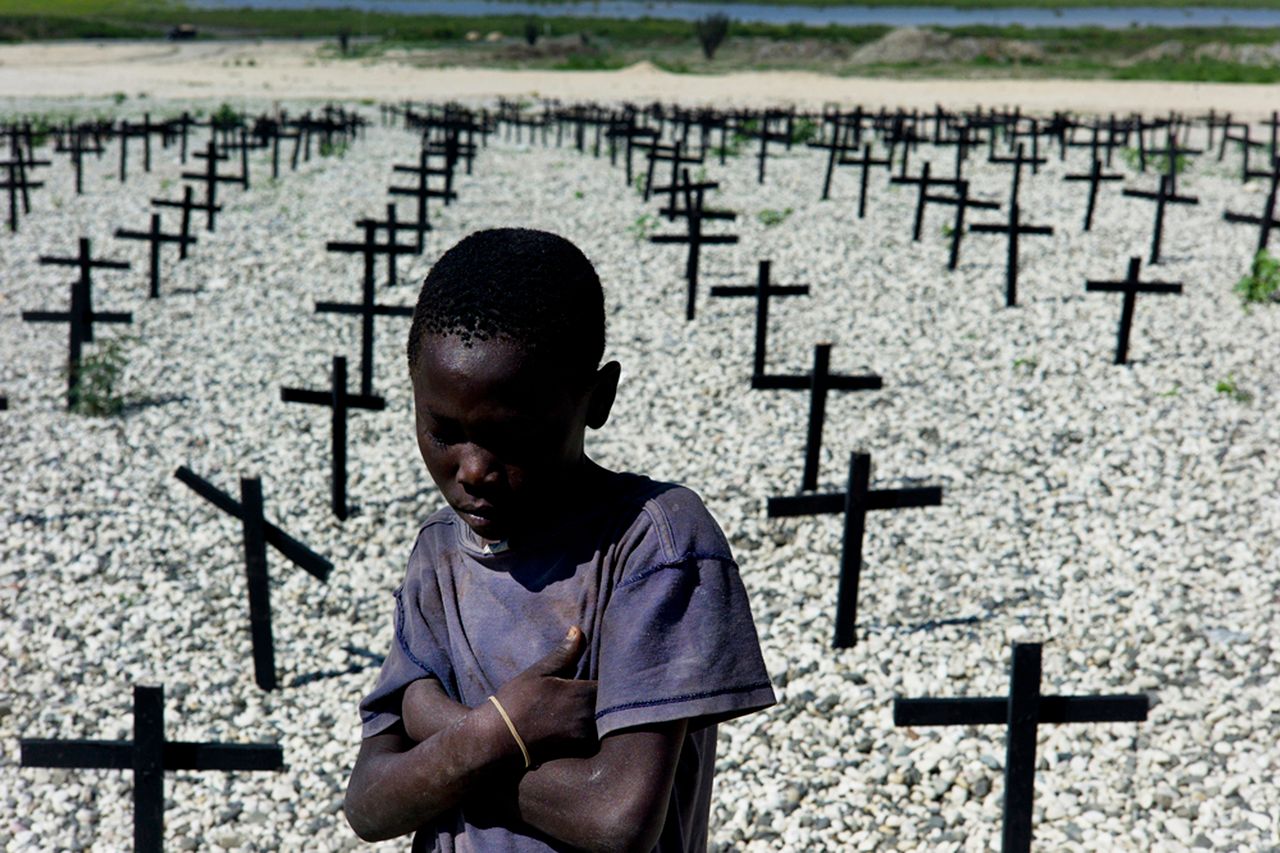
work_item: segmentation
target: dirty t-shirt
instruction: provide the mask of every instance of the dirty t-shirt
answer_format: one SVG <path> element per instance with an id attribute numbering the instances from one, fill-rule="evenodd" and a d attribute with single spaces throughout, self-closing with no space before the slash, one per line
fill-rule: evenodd
<path id="1" fill-rule="evenodd" d="M 452 699 L 474 708 L 560 643 L 571 625 L 581 626 L 588 640 L 575 677 L 598 680 L 596 718 L 599 737 L 631 727 L 683 719 L 689 721 L 658 851 L 701 851 L 706 848 L 717 723 L 775 703 L 744 588 L 722 531 L 692 490 L 638 476 L 605 472 L 601 492 L 591 494 L 590 508 L 512 548 L 488 547 L 448 508 L 433 514 L 419 532 L 402 585 L 395 591 L 395 638 L 374 690 L 360 702 L 364 738 L 379 734 L 400 721 L 402 690 L 415 679 L 434 676 Z M 417 830 L 413 851 L 542 851 L 556 849 L 555 843 L 505 827 L 470 823 L 464 806 Z"/>

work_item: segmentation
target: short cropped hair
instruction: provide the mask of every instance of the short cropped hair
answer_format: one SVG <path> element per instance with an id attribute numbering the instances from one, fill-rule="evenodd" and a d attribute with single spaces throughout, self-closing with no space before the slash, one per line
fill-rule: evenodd
<path id="1" fill-rule="evenodd" d="M 537 357 L 546 356 L 575 374 L 589 374 L 599 366 L 605 347 L 605 319 L 603 289 L 593 265 L 571 241 L 549 232 L 520 228 L 503 228 L 473 232 L 443 254 L 428 273 L 416 302 L 406 350 L 411 373 L 417 369 L 424 338 L 430 335 L 457 335 L 465 344 L 503 337 Z"/>

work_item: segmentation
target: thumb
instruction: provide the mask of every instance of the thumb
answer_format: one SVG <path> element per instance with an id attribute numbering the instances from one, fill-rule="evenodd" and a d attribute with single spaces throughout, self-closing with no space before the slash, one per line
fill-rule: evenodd
<path id="1" fill-rule="evenodd" d="M 580 628 L 576 626 L 570 628 L 564 639 L 538 663 L 538 670 L 545 675 L 552 675 L 559 674 L 573 666 L 581 656 L 585 646 L 583 634 Z"/>

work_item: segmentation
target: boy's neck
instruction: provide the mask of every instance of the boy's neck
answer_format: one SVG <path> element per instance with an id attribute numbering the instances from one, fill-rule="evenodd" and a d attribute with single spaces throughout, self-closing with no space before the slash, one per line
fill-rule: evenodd
<path id="1" fill-rule="evenodd" d="M 489 553 L 497 554 L 536 536 L 540 532 L 556 527 L 566 519 L 578 514 L 583 504 L 595 495 L 593 487 L 608 471 L 584 454 L 580 462 L 568 471 L 555 493 L 546 497 L 540 504 L 544 509 L 505 539 L 489 539 L 471 531 L 476 539 Z"/>

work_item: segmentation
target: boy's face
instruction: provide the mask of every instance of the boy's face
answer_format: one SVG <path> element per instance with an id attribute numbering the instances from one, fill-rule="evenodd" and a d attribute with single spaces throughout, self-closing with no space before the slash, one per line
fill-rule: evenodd
<path id="1" fill-rule="evenodd" d="M 589 382 L 566 382 L 563 369 L 532 359 L 515 344 L 501 338 L 465 343 L 453 334 L 424 336 L 417 368 L 412 374 L 418 447 L 429 472 L 449 504 L 478 535 L 487 540 L 507 539 L 554 511 L 559 502 L 572 497 L 575 476 L 584 460 L 583 439 L 586 426 L 599 427 L 607 417 L 617 380 L 617 363 L 604 366 Z"/>

